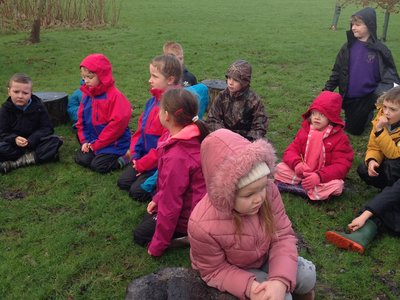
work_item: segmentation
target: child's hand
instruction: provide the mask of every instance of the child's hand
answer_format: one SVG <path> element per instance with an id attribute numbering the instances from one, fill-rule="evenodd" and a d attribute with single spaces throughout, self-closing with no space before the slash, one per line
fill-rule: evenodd
<path id="1" fill-rule="evenodd" d="M 133 169 L 135 169 L 137 171 L 136 165 L 136 160 L 132 160 L 132 165 Z M 136 177 L 140 176 L 142 174 L 140 173 L 136 172 L 138 173 L 136 173 Z"/>
<path id="2" fill-rule="evenodd" d="M 348 228 L 353 232 L 359 229 L 364 226 L 364 225 L 366 221 L 364 218 L 358 217 L 357 216 L 348 226 Z"/>
<path id="3" fill-rule="evenodd" d="M 375 170 L 380 166 L 378 162 L 372 159 L 368 163 L 368 175 L 372 177 L 375 177 L 379 175 L 379 173 Z"/>
<path id="4" fill-rule="evenodd" d="M 26 138 L 19 136 L 18 135 L 15 139 L 15 142 L 17 146 L 22 147 L 27 147 L 28 145 L 28 140 Z"/>
<path id="5" fill-rule="evenodd" d="M 301 162 L 296 165 L 294 170 L 296 175 L 299 177 L 303 177 L 304 172 L 309 172 L 310 170 L 310 168 L 306 163 L 302 162 Z"/>
<path id="6" fill-rule="evenodd" d="M 381 116 L 380 116 L 376 125 L 376 131 L 380 131 L 381 130 L 386 126 L 388 125 L 388 119 L 383 115 Z"/>
<path id="7" fill-rule="evenodd" d="M 90 143 L 84 143 L 83 145 L 82 143 L 81 150 L 83 153 L 87 153 L 89 152 L 91 148 Z"/>
<path id="8" fill-rule="evenodd" d="M 304 188 L 304 189 L 308 190 L 312 189 L 320 183 L 320 178 L 318 174 L 314 172 L 308 173 L 310 172 L 305 172 L 304 174 L 304 178 L 301 183 L 301 184 Z"/>
<path id="9" fill-rule="evenodd" d="M 252 286 L 250 298 L 251 300 L 256 299 L 281 299 L 283 300 L 285 298 L 286 290 L 287 290 L 286 285 L 282 282 L 278 280 L 270 280 L 259 283 L 258 284 L 253 290 L 253 288 L 254 282 Z"/>
<path id="10" fill-rule="evenodd" d="M 150 201 L 148 204 L 147 208 L 147 212 L 150 214 L 152 214 L 156 212 L 157 212 L 157 205 L 154 201 Z"/>

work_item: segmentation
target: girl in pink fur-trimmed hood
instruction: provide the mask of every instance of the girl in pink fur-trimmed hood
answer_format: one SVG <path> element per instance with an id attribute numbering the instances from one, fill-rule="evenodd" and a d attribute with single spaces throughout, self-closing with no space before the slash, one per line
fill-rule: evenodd
<path id="1" fill-rule="evenodd" d="M 200 201 L 194 209 L 189 220 L 188 231 L 191 247 L 190 253 L 193 268 L 198 270 L 203 280 L 209 285 L 222 291 L 226 291 L 241 299 L 266 299 L 270 296 L 274 299 L 292 299 L 291 292 L 305 299 L 314 299 L 314 287 L 316 279 L 315 267 L 312 263 L 298 256 L 295 235 L 285 211 L 279 192 L 273 182 L 272 173 L 276 159 L 275 152 L 271 144 L 263 140 L 258 140 L 252 143 L 237 134 L 225 129 L 219 129 L 208 136 L 201 145 L 201 161 L 208 194 Z"/>

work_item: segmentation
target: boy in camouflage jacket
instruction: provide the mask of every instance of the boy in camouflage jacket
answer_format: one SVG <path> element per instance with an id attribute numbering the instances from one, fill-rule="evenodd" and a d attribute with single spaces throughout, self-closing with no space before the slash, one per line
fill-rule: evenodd
<path id="1" fill-rule="evenodd" d="M 225 128 L 239 134 L 249 140 L 253 141 L 264 137 L 267 131 L 268 121 L 261 98 L 255 92 L 250 89 L 251 74 L 252 72 L 251 66 L 247 61 L 239 60 L 229 66 L 226 74 L 227 86 L 217 97 L 208 114 L 207 123 L 211 131 L 214 131 L 221 128 Z"/>

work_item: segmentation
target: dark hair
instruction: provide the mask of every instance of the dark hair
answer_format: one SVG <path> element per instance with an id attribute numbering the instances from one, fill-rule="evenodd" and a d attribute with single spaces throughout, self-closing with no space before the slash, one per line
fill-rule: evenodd
<path id="1" fill-rule="evenodd" d="M 204 122 L 198 118 L 197 113 L 198 115 L 199 105 L 196 96 L 187 90 L 182 88 L 176 89 L 170 89 L 164 93 L 161 99 L 161 106 L 174 120 L 178 125 L 185 126 L 189 125 L 193 123 L 199 128 L 200 134 L 199 138 L 200 142 L 209 134 L 209 130 Z M 197 118 L 194 120 L 192 119 Z"/>
<path id="2" fill-rule="evenodd" d="M 183 73 L 182 66 L 178 59 L 173 55 L 161 55 L 153 58 L 151 62 L 152 65 L 157 68 L 157 69 L 164 77 L 168 78 L 173 75 L 174 79 L 174 84 L 179 84 L 181 81 Z"/>
<path id="3" fill-rule="evenodd" d="M 11 86 L 12 82 L 24 83 L 25 84 L 31 84 L 32 86 L 33 82 L 32 79 L 27 75 L 23 73 L 15 73 L 10 79 L 8 85 L 9 89 Z"/>

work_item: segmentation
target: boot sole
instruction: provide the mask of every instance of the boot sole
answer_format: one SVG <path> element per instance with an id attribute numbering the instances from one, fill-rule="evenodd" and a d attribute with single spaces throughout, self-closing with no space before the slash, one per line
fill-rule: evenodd
<path id="1" fill-rule="evenodd" d="M 365 250 L 363 246 L 351 240 L 344 237 L 337 233 L 332 231 L 328 231 L 325 235 L 326 239 L 331 243 L 335 245 L 339 248 L 348 250 L 354 252 L 358 252 L 361 254 L 363 254 Z"/>

